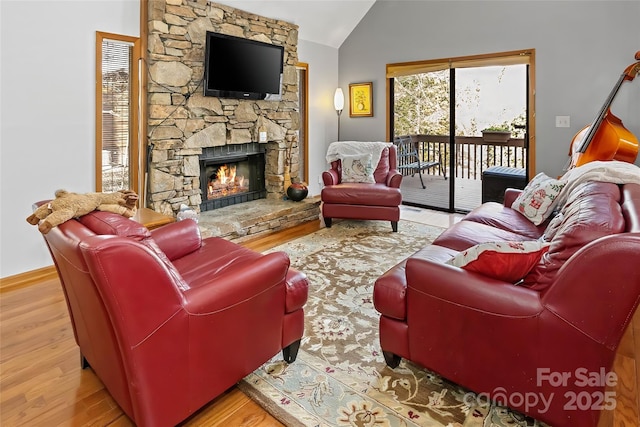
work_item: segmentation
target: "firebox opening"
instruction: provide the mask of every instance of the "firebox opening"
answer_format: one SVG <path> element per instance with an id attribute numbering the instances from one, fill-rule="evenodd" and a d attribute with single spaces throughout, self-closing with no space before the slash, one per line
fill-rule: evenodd
<path id="1" fill-rule="evenodd" d="M 265 155 L 261 147 L 247 144 L 243 146 L 204 149 L 200 161 L 200 177 L 202 198 L 201 211 L 211 210 L 266 197 L 265 174 Z"/>

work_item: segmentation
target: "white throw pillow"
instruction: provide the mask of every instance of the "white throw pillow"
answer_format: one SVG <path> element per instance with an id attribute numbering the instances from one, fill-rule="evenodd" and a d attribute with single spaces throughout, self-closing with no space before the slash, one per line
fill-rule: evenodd
<path id="1" fill-rule="evenodd" d="M 526 186 L 522 193 L 516 198 L 511 207 L 512 209 L 516 210 L 529 219 L 534 225 L 539 225 L 547 219 L 551 215 L 556 204 L 557 198 L 562 189 L 566 186 L 567 182 L 551 178 L 541 172 L 534 177 Z"/>
<path id="2" fill-rule="evenodd" d="M 489 242 L 476 245 L 460 253 L 445 263 L 500 280 L 512 283 L 516 283 L 526 276 L 532 268 L 536 266 L 542 256 L 549 249 L 549 243 L 539 240 L 534 241 L 517 241 Z"/>
<path id="3" fill-rule="evenodd" d="M 364 155 L 345 155 L 341 156 L 342 172 L 342 182 L 365 183 L 375 183 L 374 174 L 373 176 L 374 169 L 372 163 L 372 154 L 366 154 Z"/>

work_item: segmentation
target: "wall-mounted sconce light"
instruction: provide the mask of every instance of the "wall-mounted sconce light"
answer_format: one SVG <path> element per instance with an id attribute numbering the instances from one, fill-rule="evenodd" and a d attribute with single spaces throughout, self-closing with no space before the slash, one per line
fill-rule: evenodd
<path id="1" fill-rule="evenodd" d="M 338 138 L 336 139 L 340 140 L 340 116 L 344 107 L 344 96 L 343 92 L 341 88 L 337 88 L 334 95 L 334 106 L 336 110 L 338 117 Z"/>

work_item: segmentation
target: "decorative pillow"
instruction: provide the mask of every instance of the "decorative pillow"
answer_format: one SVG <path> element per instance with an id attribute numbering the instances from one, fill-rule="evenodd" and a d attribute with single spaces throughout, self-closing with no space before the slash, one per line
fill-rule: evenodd
<path id="1" fill-rule="evenodd" d="M 539 240 L 534 241 L 518 241 L 490 242 L 476 245 L 460 253 L 445 263 L 481 274 L 492 278 L 508 282 L 515 283 L 524 278 L 531 269 L 536 266 L 541 257 L 549 249 L 549 243 Z"/>
<path id="2" fill-rule="evenodd" d="M 556 203 L 558 195 L 568 182 L 557 180 L 549 177 L 543 173 L 539 173 L 528 183 L 522 193 L 516 198 L 511 207 L 521 213 L 535 225 L 539 225 L 547 219 L 552 213 Z"/>
<path id="3" fill-rule="evenodd" d="M 376 183 L 373 175 L 374 169 L 372 165 L 372 154 L 366 154 L 364 155 L 345 155 L 341 156 L 342 174 L 342 182 L 371 183 Z"/>

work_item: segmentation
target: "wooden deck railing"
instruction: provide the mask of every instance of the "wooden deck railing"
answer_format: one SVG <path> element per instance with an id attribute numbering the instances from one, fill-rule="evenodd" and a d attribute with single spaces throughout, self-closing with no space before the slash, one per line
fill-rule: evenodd
<path id="1" fill-rule="evenodd" d="M 481 179 L 483 170 L 493 166 L 502 166 L 520 168 L 526 168 L 527 160 L 527 152 L 524 138 L 512 138 L 504 143 L 485 142 L 482 137 L 470 137 L 456 136 L 455 140 L 456 150 L 455 168 L 454 173 L 456 177 L 471 179 Z M 449 169 L 450 149 L 448 135 L 407 135 L 394 138 L 396 141 L 409 139 L 414 143 L 423 162 L 431 162 L 438 161 L 442 163 L 445 169 Z M 424 172 L 432 175 L 440 173 L 436 167 Z M 400 159 L 399 164 L 404 160 Z M 412 173 L 409 171 L 404 174 Z"/>

